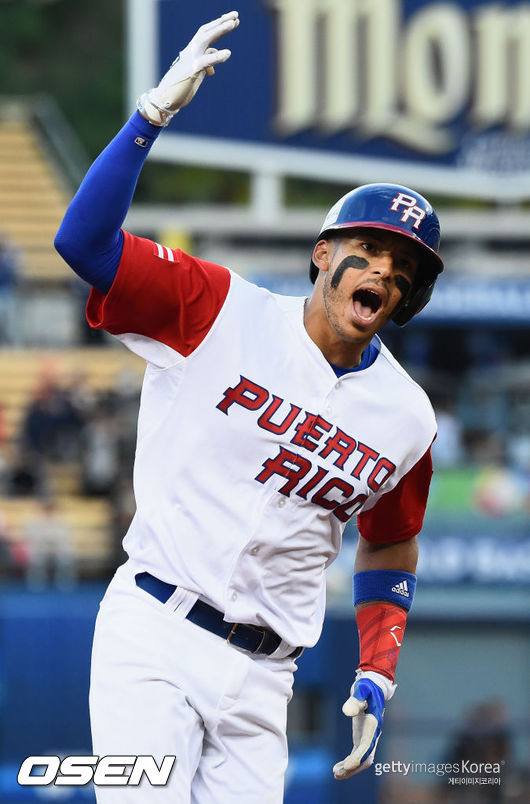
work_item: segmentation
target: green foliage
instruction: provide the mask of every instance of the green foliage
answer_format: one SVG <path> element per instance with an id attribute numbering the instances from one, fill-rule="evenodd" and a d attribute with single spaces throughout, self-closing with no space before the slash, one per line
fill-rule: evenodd
<path id="1" fill-rule="evenodd" d="M 54 97 L 71 123 L 90 156 L 94 157 L 120 126 L 123 115 L 124 50 L 123 41 L 123 10 L 121 0 L 58 0 L 52 3 L 39 4 L 21 0 L 17 2 L 3 3 L 0 7 L 0 93 L 8 95 L 47 93 Z"/>
<path id="2" fill-rule="evenodd" d="M 288 206 L 326 209 L 336 202 L 338 198 L 350 191 L 353 185 L 351 184 L 339 184 L 332 182 L 325 182 L 307 179 L 297 178 L 288 178 L 285 182 L 285 201 Z"/>
<path id="3" fill-rule="evenodd" d="M 313 208 L 318 207 L 324 209 L 331 206 L 339 198 L 348 192 L 359 183 L 352 179 L 351 183 L 343 184 L 298 178 L 287 178 L 285 185 L 285 201 L 288 206 Z M 468 199 L 449 198 L 445 196 L 434 195 L 430 192 L 426 194 L 429 200 L 437 211 L 444 207 L 468 209 L 474 210 L 491 208 L 492 202 Z"/>
<path id="4" fill-rule="evenodd" d="M 147 202 L 156 198 L 156 203 L 169 204 L 189 203 L 206 204 L 226 204 L 230 205 L 247 203 L 249 196 L 249 181 L 246 174 L 226 171 L 221 172 L 201 167 L 170 165 L 148 161 L 140 176 L 135 196 L 137 202 Z"/>

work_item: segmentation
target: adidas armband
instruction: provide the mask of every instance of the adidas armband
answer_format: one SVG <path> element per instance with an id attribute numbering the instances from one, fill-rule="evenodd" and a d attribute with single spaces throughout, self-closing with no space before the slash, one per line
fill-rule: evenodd
<path id="1" fill-rule="evenodd" d="M 355 607 L 362 603 L 377 601 L 387 601 L 408 611 L 412 605 L 416 584 L 416 576 L 410 572 L 390 570 L 368 570 L 355 573 L 353 577 L 353 599 Z"/>

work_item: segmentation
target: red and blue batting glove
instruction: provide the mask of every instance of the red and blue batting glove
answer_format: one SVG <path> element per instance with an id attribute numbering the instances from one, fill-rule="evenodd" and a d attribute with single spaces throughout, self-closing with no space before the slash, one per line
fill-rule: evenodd
<path id="1" fill-rule="evenodd" d="M 352 718 L 353 750 L 346 758 L 334 766 L 333 771 L 335 778 L 339 780 L 346 779 L 364 770 L 373 764 L 377 744 L 381 734 L 385 703 L 391 699 L 396 687 L 388 678 L 374 671 L 362 671 L 358 669 L 356 679 L 351 689 L 350 696 L 342 708 L 344 714 Z"/>

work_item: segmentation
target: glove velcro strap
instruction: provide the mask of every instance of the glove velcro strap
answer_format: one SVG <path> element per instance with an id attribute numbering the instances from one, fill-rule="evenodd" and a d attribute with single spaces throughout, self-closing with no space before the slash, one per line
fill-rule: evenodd
<path id="1" fill-rule="evenodd" d="M 167 126 L 171 121 L 175 113 L 167 108 L 160 105 L 152 98 L 151 94 L 153 90 L 142 94 L 137 101 L 137 108 L 144 118 L 153 124 L 162 127 Z"/>
<path id="2" fill-rule="evenodd" d="M 407 612 L 395 605 L 382 603 L 375 603 L 357 611 L 356 617 L 359 634 L 360 653 L 359 668 L 364 671 L 374 671 L 387 677 L 393 682 L 400 650 L 406 626 Z"/>
<path id="3" fill-rule="evenodd" d="M 370 670 L 362 670 L 361 668 L 357 668 L 356 673 L 355 680 L 351 688 L 351 695 L 353 695 L 356 682 L 364 678 L 371 680 L 380 687 L 383 692 L 386 703 L 392 698 L 397 688 L 396 684 L 392 682 L 385 676 L 378 672 Z"/>
<path id="4" fill-rule="evenodd" d="M 387 601 L 407 610 L 412 606 L 416 584 L 416 576 L 410 572 L 390 570 L 369 570 L 355 573 L 353 577 L 353 595 L 354 605 L 374 601 Z"/>

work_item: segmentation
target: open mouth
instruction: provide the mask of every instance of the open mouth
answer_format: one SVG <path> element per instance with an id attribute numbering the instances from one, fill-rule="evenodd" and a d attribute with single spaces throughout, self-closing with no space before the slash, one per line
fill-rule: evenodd
<path id="1" fill-rule="evenodd" d="M 353 295 L 353 305 L 355 313 L 362 319 L 369 321 L 373 319 L 382 305 L 382 299 L 377 292 L 367 289 L 358 289 Z"/>

